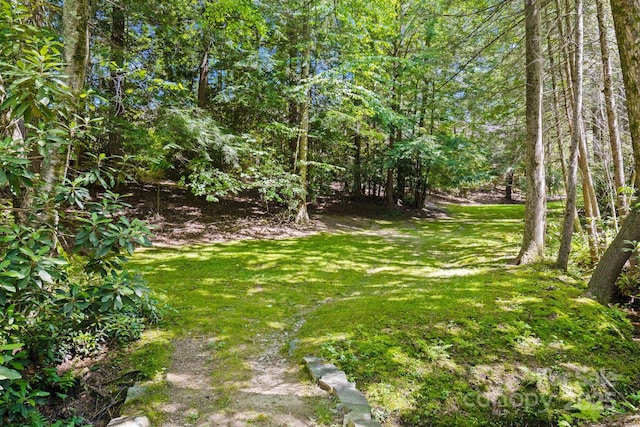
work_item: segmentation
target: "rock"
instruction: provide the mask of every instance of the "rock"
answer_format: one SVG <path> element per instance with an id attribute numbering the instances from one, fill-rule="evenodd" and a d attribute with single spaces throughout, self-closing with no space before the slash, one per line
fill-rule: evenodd
<path id="1" fill-rule="evenodd" d="M 380 423 L 372 418 L 371 409 L 364 394 L 356 389 L 356 384 L 348 381 L 345 373 L 332 364 L 327 364 L 324 359 L 313 357 L 303 357 L 307 369 L 312 379 L 317 382 L 320 387 L 334 394 L 338 400 L 340 405 L 345 409 L 347 413 L 343 419 L 343 427 L 383 427 Z"/>
<path id="2" fill-rule="evenodd" d="M 151 424 L 149 420 L 146 416 L 124 416 L 117 418 L 113 419 L 108 423 L 107 427 L 151 427 Z"/>
<path id="3" fill-rule="evenodd" d="M 136 384 L 128 389 L 125 401 L 125 404 L 130 402 L 132 400 L 139 398 L 145 394 L 147 390 L 147 387 L 140 384 L 141 383 L 136 383 Z"/>
<path id="4" fill-rule="evenodd" d="M 326 362 L 326 360 L 322 358 L 317 357 L 305 356 L 303 359 L 304 363 L 308 365 L 309 364 L 321 364 Z"/>
<path id="5" fill-rule="evenodd" d="M 368 421 L 371 420 L 371 409 L 368 405 L 358 406 L 350 409 L 353 409 L 345 415 L 343 419 L 343 426 L 348 426 L 350 422 Z"/>
<path id="6" fill-rule="evenodd" d="M 334 368 L 322 375 L 322 377 L 318 380 L 318 384 L 325 390 L 332 392 L 338 387 L 347 387 L 352 384 L 355 388 L 355 383 L 349 383 L 345 373 L 339 370 L 332 365 L 324 365 L 327 366 L 331 366 Z"/>
<path id="7" fill-rule="evenodd" d="M 306 365 L 307 370 L 310 376 L 315 383 L 319 382 L 322 377 L 328 373 L 339 372 L 336 366 L 332 364 L 318 363 L 311 363 Z"/>
<path id="8" fill-rule="evenodd" d="M 348 383 L 348 384 L 335 387 L 333 392 L 344 407 L 350 409 L 355 409 L 364 406 L 369 406 L 366 398 L 363 393 L 357 390 L 354 383 Z"/>
<path id="9" fill-rule="evenodd" d="M 348 424 L 345 425 L 348 427 L 382 427 L 382 424 L 375 420 L 350 420 L 349 419 Z"/>

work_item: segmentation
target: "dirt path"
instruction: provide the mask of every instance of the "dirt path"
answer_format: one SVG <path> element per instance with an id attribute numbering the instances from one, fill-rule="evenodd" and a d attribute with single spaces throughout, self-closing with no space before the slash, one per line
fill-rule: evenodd
<path id="1" fill-rule="evenodd" d="M 327 408 L 331 403 L 326 392 L 301 377 L 300 368 L 280 353 L 281 346 L 287 342 L 288 334 L 255 337 L 254 344 L 263 350 L 256 356 L 244 359 L 251 372 L 251 378 L 244 381 L 233 381 L 220 384 L 211 384 L 214 369 L 225 369 L 222 361 L 216 358 L 216 340 L 208 337 L 198 337 L 176 340 L 172 363 L 165 375 L 169 386 L 167 402 L 161 409 L 165 416 L 164 427 L 203 426 L 218 426 L 235 427 L 251 425 L 269 427 L 289 426 L 294 427 L 316 426 L 318 408 Z M 237 349 L 241 356 L 247 349 Z"/>

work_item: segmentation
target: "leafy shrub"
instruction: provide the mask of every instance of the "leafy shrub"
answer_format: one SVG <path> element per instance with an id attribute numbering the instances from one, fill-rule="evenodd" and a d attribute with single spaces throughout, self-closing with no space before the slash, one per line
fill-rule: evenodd
<path id="1" fill-rule="evenodd" d="M 3 36 L 11 42 L 0 45 L 0 74 L 2 78 L 2 116 L 24 124 L 21 138 L 6 138 L 0 141 L 0 188 L 11 192 L 14 214 L 0 217 L 0 425 L 45 426 L 81 425 L 82 421 L 77 419 L 52 423 L 40 412 L 39 406 L 64 398 L 75 382 L 72 376 L 56 374 L 54 366 L 66 357 L 95 355 L 108 341 L 125 342 L 139 337 L 145 322 L 158 319 L 159 313 L 154 300 L 139 275 L 127 271 L 126 263 L 136 247 L 149 245 L 150 229 L 142 221 L 126 218 L 125 211 L 128 206 L 121 196 L 110 190 L 123 177 L 120 171 L 105 167 L 106 155 L 97 155 L 84 171 L 76 170 L 71 174 L 54 160 L 62 162 L 68 157 L 63 154 L 83 143 L 76 138 L 89 136 L 96 119 L 79 117 L 77 107 L 82 101 L 76 99 L 62 76 L 62 56 L 57 34 L 28 24 L 32 12 L 18 4 L 0 9 L 0 26 Z M 89 186 L 99 196 L 92 199 Z"/>

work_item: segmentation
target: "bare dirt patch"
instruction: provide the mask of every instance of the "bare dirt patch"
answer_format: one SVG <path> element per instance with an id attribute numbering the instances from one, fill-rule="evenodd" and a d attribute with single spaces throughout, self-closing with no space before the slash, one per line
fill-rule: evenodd
<path id="1" fill-rule="evenodd" d="M 127 190 L 131 195 L 128 202 L 133 205 L 131 213 L 136 217 L 147 220 L 153 227 L 154 235 L 154 245 L 160 247 L 172 247 L 186 245 L 250 239 L 277 239 L 299 237 L 321 232 L 352 231 L 366 227 L 369 221 L 378 219 L 423 217 L 437 217 L 445 215 L 444 210 L 438 206 L 445 200 L 445 196 L 436 196 L 421 209 L 414 209 L 398 206 L 391 210 L 386 209 L 383 199 L 371 198 L 357 201 L 341 197 L 323 198 L 309 205 L 310 221 L 308 225 L 295 225 L 281 206 L 270 206 L 261 201 L 256 194 L 248 193 L 209 203 L 204 197 L 193 196 L 189 191 L 170 182 L 164 182 L 157 184 L 132 185 Z"/>
<path id="2" fill-rule="evenodd" d="M 251 378 L 245 381 L 234 381 L 217 384 L 212 383 L 216 370 L 225 368 L 222 361 L 217 360 L 215 353 L 216 343 L 214 339 L 203 337 L 176 340 L 174 354 L 171 366 L 166 373 L 166 380 L 169 386 L 169 401 L 160 408 L 165 417 L 164 427 L 203 426 L 216 426 L 237 427 L 251 425 L 270 427 L 282 426 L 301 427 L 316 426 L 315 414 L 318 406 L 328 406 L 328 395 L 310 382 L 301 381 L 300 369 L 280 353 L 281 344 L 289 334 L 284 333 L 255 338 L 255 345 L 263 347 L 258 356 L 247 357 L 245 361 L 251 372 Z M 243 349 L 238 349 L 241 357 Z"/>

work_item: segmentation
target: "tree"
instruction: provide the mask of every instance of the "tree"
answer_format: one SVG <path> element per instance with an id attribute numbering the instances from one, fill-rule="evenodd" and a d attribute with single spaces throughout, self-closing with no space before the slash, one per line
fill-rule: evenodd
<path id="1" fill-rule="evenodd" d="M 514 264 L 523 264 L 530 263 L 543 258 L 545 245 L 546 219 L 546 189 L 544 159 L 544 148 L 542 136 L 542 75 L 540 3 L 536 0 L 525 0 L 526 58 L 526 116 L 527 126 L 526 149 L 526 180 L 525 227 L 521 251 L 515 260 Z"/>
<path id="2" fill-rule="evenodd" d="M 620 54 L 623 78 L 627 97 L 629 121 L 636 169 L 640 164 L 640 9 L 634 0 L 611 0 L 611 4 L 618 47 Z M 602 304 L 608 304 L 614 292 L 616 281 L 627 261 L 633 253 L 634 242 L 640 241 L 640 204 L 636 204 L 625 219 L 619 232 L 600 260 L 588 284 L 587 294 L 593 296 Z"/>
<path id="3" fill-rule="evenodd" d="M 610 54 L 609 43 L 607 37 L 608 33 L 603 4 L 603 0 L 596 0 L 598 26 L 599 32 L 599 39 L 602 59 L 603 83 L 606 112 L 610 144 L 613 163 L 615 189 L 618 195 L 616 200 L 620 216 L 626 215 L 628 210 L 628 201 L 625 192 L 620 190 L 625 184 L 625 178 L 622 148 L 618 123 L 618 116 L 614 93 L 612 80 L 613 76 L 612 61 Z"/>
<path id="4" fill-rule="evenodd" d="M 109 84 L 111 105 L 110 116 L 110 122 L 107 149 L 107 154 L 114 156 L 121 156 L 124 154 L 122 137 L 122 125 L 120 122 L 125 113 L 125 105 L 124 101 L 125 91 L 125 52 L 126 26 L 125 7 L 122 0 L 117 0 L 112 3 L 111 20 L 110 49 L 110 59 L 109 63 L 110 71 L 110 80 Z"/>
<path id="5" fill-rule="evenodd" d="M 611 5 L 621 62 L 622 72 L 626 95 L 630 129 L 636 173 L 636 187 L 640 187 L 640 175 L 638 171 L 640 167 L 640 43 L 640 11 L 637 0 L 611 0 Z"/>
<path id="6" fill-rule="evenodd" d="M 311 101 L 310 96 L 310 91 L 308 87 L 311 73 L 312 44 L 311 9 L 311 2 L 307 2 L 304 8 L 304 12 L 301 37 L 303 42 L 300 70 L 300 81 L 303 88 L 302 100 L 299 105 L 300 117 L 300 121 L 298 133 L 297 150 L 297 157 L 296 161 L 302 187 L 303 191 L 300 197 L 298 211 L 296 215 L 295 222 L 299 224 L 307 224 L 309 219 L 307 208 L 308 170 L 309 148 L 309 126 Z"/>
<path id="7" fill-rule="evenodd" d="M 577 175 L 579 148 L 583 143 L 584 129 L 582 114 L 583 96 L 583 50 L 584 46 L 583 19 L 583 4 L 582 0 L 576 0 L 575 4 L 576 10 L 575 15 L 576 17 L 574 38 L 575 42 L 575 66 L 572 85 L 574 91 L 573 98 L 573 129 L 570 152 L 570 159 L 568 169 L 568 179 L 567 198 L 560 247 L 556 264 L 560 269 L 567 270 L 574 228 L 574 223 L 577 198 Z"/>

